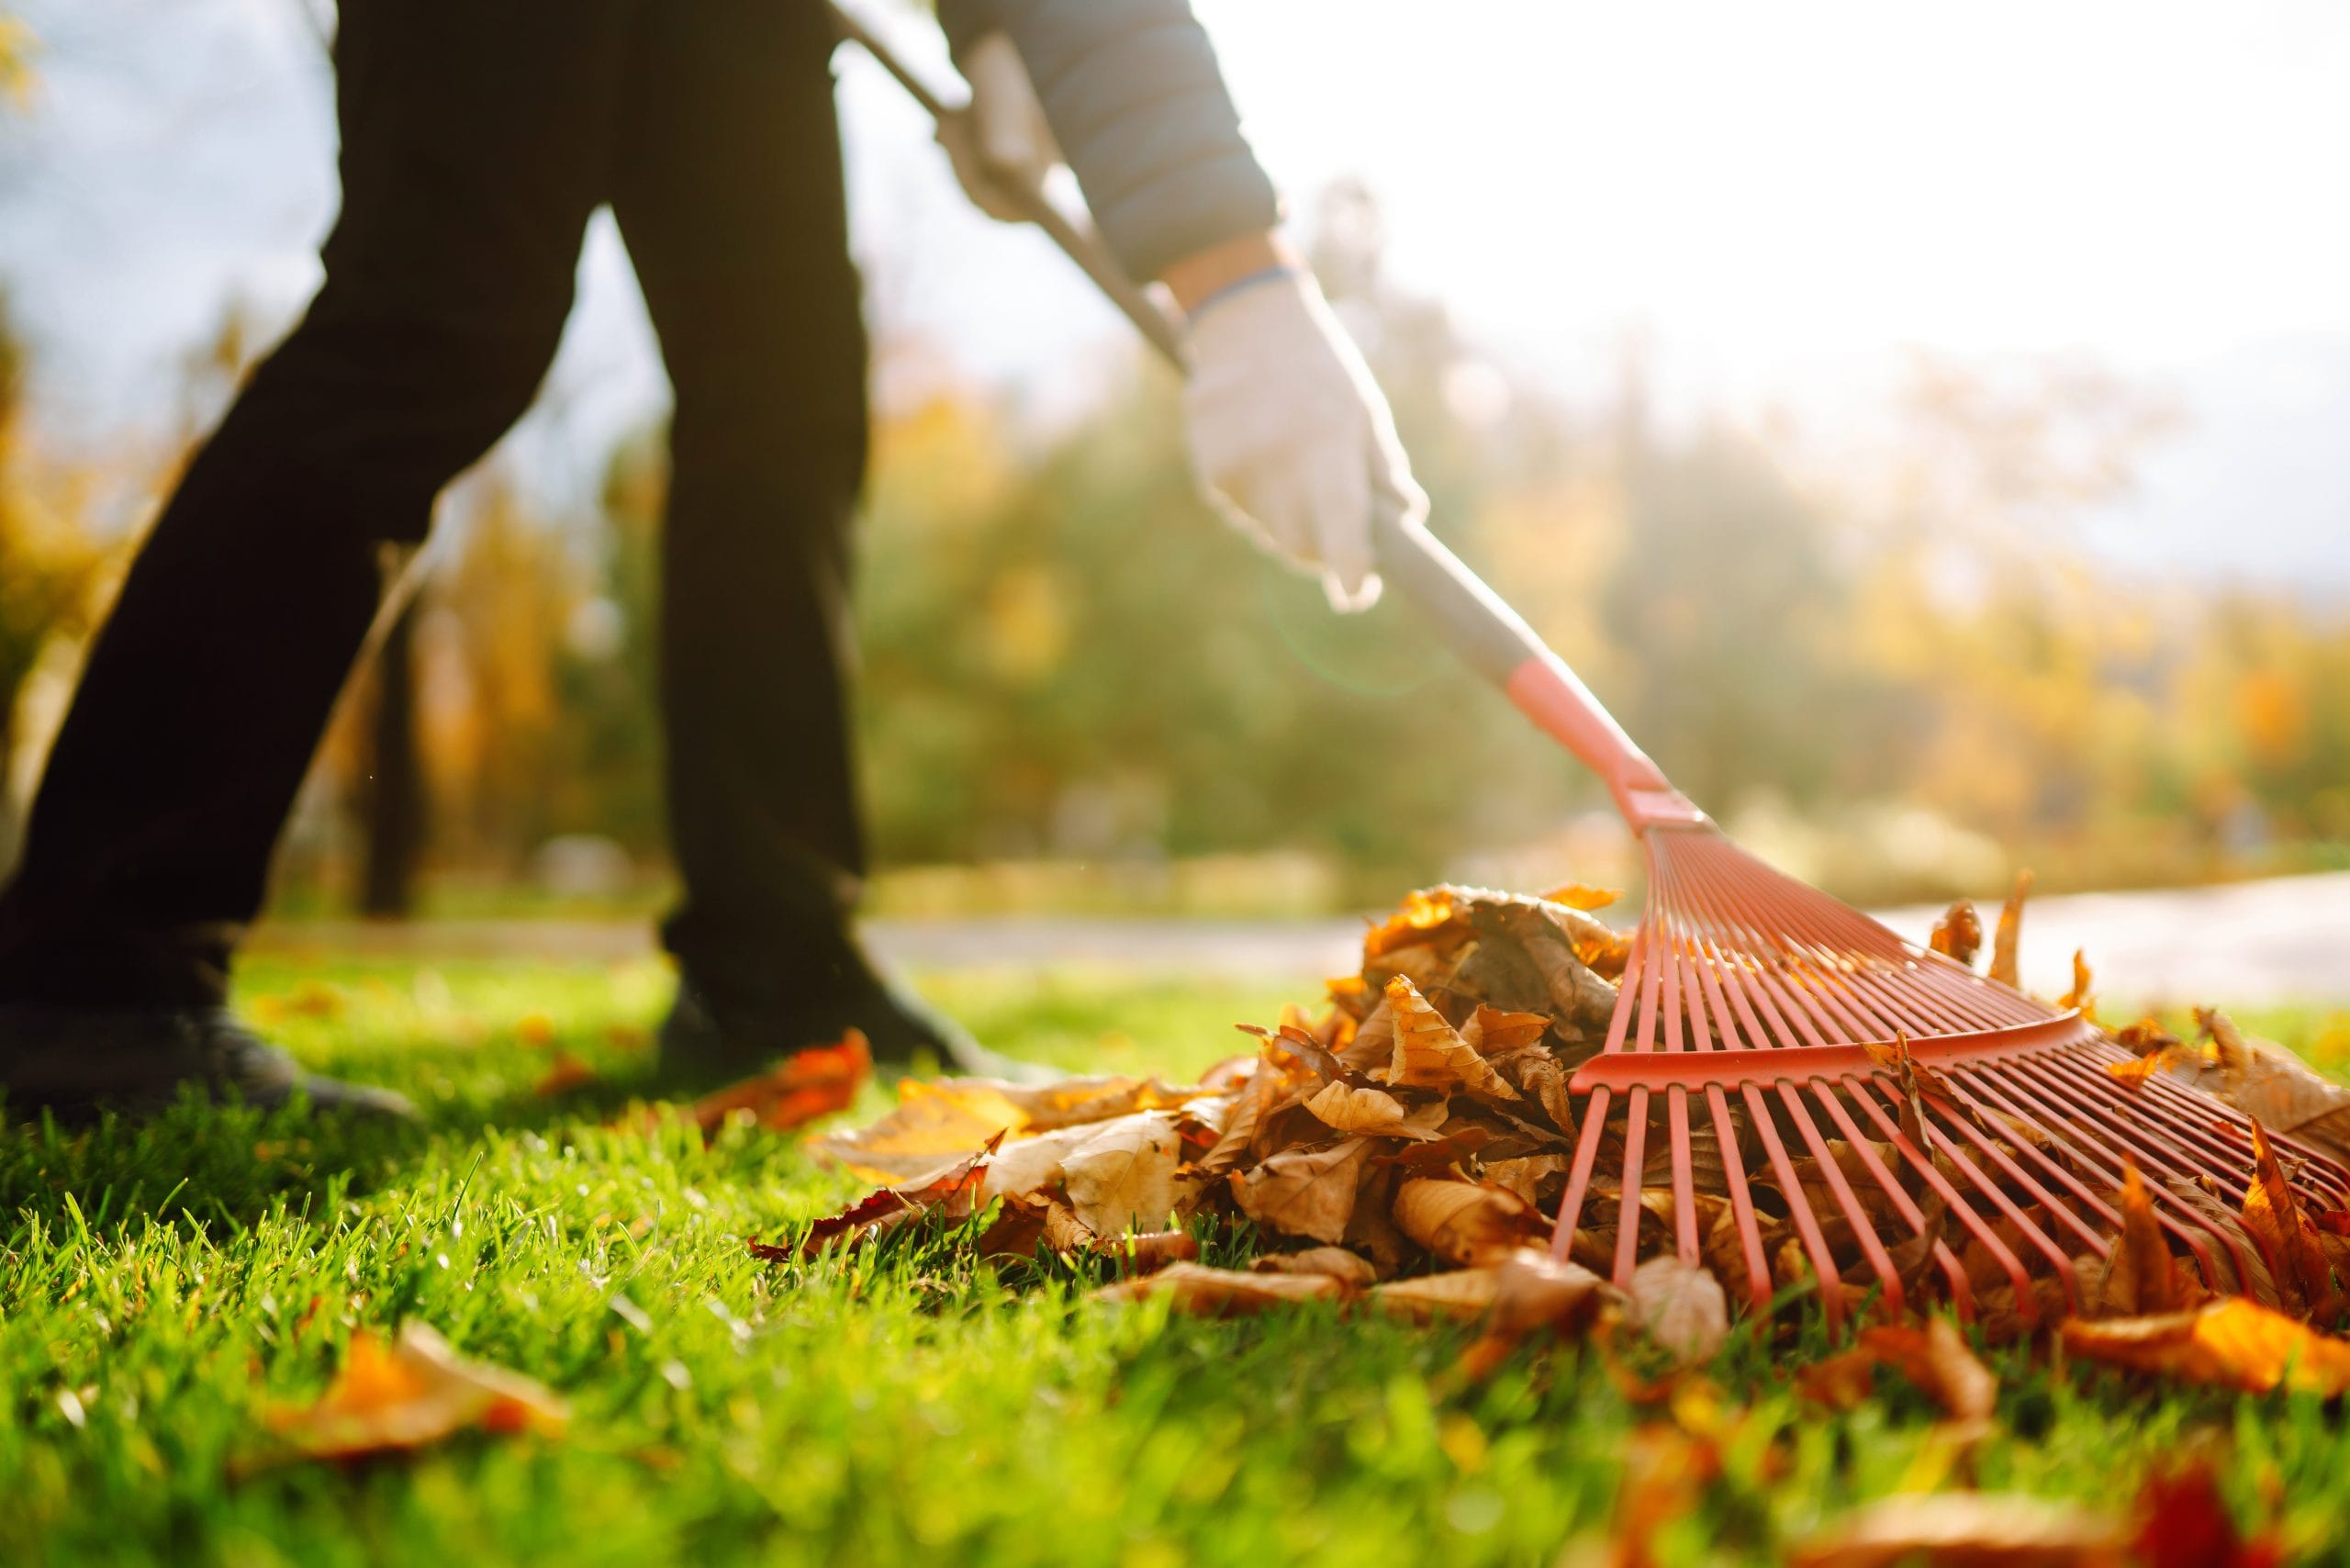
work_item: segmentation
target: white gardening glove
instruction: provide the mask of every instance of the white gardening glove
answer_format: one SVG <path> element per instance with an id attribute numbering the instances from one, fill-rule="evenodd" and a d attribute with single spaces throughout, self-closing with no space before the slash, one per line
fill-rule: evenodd
<path id="1" fill-rule="evenodd" d="M 1281 269 L 1242 280 L 1198 303 L 1189 321 L 1190 372 L 1184 397 L 1193 470 L 1209 498 L 1235 527 L 1304 572 L 1319 573 L 1334 610 L 1367 610 L 1380 594 L 1371 529 L 1374 509 L 1391 510 L 1410 524 L 1423 521 L 1428 507 L 1396 434 L 1389 405 L 1351 339 L 1311 276 L 1301 270 Z"/>
<path id="2" fill-rule="evenodd" d="M 1037 189 L 1046 176 L 1063 161 L 1024 65 L 1009 35 L 1000 31 L 984 34 L 963 52 L 959 62 L 971 92 L 968 107 L 942 116 L 936 137 L 946 151 L 958 181 L 972 202 L 991 217 L 1005 221 L 1023 221 L 1026 212 L 1007 192 Z"/>

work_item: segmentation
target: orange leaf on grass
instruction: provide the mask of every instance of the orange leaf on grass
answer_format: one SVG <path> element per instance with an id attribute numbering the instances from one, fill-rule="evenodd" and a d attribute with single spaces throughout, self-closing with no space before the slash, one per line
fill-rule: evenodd
<path id="1" fill-rule="evenodd" d="M 284 1406 L 267 1413 L 267 1424 L 301 1458 L 347 1460 L 422 1447 L 469 1428 L 499 1434 L 524 1432 L 560 1433 L 568 1418 L 565 1404 L 543 1385 L 510 1372 L 458 1356 L 436 1331 L 414 1320 L 403 1324 L 390 1347 L 364 1329 L 352 1333 L 341 1371 L 319 1401 L 307 1407 Z"/>
<path id="2" fill-rule="evenodd" d="M 1859 1508 L 1792 1547 L 1785 1560 L 1796 1568 L 1895 1568 L 1898 1563 L 1936 1565 L 1944 1568 L 2123 1568 L 2131 1536 L 2122 1520 L 2076 1503 L 2050 1501 L 2015 1494 L 1957 1492 L 1922 1495 L 1896 1495 Z"/>
<path id="3" fill-rule="evenodd" d="M 852 1027 L 836 1044 L 811 1047 L 795 1053 L 768 1072 L 720 1090 L 694 1103 L 689 1118 L 708 1136 L 713 1136 L 735 1112 L 749 1112 L 757 1126 L 768 1131 L 786 1131 L 850 1105 L 871 1074 L 872 1063 L 865 1035 Z"/>
<path id="4" fill-rule="evenodd" d="M 2350 1390 L 2350 1342 L 2318 1333 L 2289 1317 L 2244 1297 L 2227 1297 L 2189 1312 L 2104 1320 L 2070 1319 L 2062 1326 L 2061 1339 L 2067 1352 L 2081 1359 L 2199 1383 L 2264 1394 L 2280 1387 L 2334 1398 Z"/>
<path id="5" fill-rule="evenodd" d="M 2208 1461 L 2199 1461 L 2175 1471 L 2148 1477 L 2139 1495 L 2140 1529 L 2133 1545 L 2141 1568 L 2275 1568 L 2285 1561 L 2283 1544 L 2272 1536 L 2246 1541 L 2239 1532 Z"/>
<path id="6" fill-rule="evenodd" d="M 554 1098 L 598 1081 L 599 1076 L 596 1070 L 568 1052 L 557 1048 L 548 1070 L 534 1084 L 534 1093 L 541 1098 Z"/>
<path id="7" fill-rule="evenodd" d="M 1799 1368 L 1794 1376 L 1797 1396 L 1832 1410 L 1850 1411 L 1866 1401 L 1874 1392 L 1874 1372 L 1879 1358 L 1865 1349 L 1853 1349 Z"/>
<path id="8" fill-rule="evenodd" d="M 1922 1329 L 1902 1327 L 1871 1327 L 1860 1335 L 1860 1349 L 1892 1366 L 1936 1404 L 1953 1423 L 1970 1428 L 1987 1422 L 1996 1408 L 1998 1387 L 1991 1371 L 1975 1356 L 1950 1319 L 1935 1316 Z"/>
<path id="9" fill-rule="evenodd" d="M 1002 1139 L 1000 1132 L 977 1154 L 903 1187 L 883 1188 L 833 1215 L 816 1220 L 796 1246 L 771 1244 L 750 1239 L 746 1243 L 754 1257 L 771 1261 L 810 1257 L 835 1244 L 851 1247 L 924 1214 L 938 1211 L 952 1218 L 966 1218 L 976 1211 L 985 1167 Z"/>
<path id="10" fill-rule="evenodd" d="M 1246 1316 L 1270 1308 L 1314 1301 L 1340 1299 L 1351 1292 L 1348 1283 L 1331 1275 L 1319 1273 L 1262 1274 L 1218 1269 L 1181 1260 L 1152 1273 L 1097 1290 L 1096 1300 L 1128 1303 L 1164 1298 L 1174 1312 L 1190 1316 Z"/>

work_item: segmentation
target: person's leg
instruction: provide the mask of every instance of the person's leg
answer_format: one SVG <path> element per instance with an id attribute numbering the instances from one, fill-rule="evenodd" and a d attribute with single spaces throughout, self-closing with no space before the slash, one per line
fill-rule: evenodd
<path id="1" fill-rule="evenodd" d="M 866 462 L 866 345 L 857 274 L 850 258 L 829 60 L 834 41 L 823 6 L 758 0 L 699 0 L 648 11 L 616 165 L 614 206 L 657 329 L 676 397 L 671 489 L 664 547 L 663 694 L 672 839 L 686 896 L 664 933 L 700 1004 L 732 1025 L 736 1058 L 796 1047 L 855 1023 L 885 1056 L 943 1044 L 937 1027 L 878 982 L 848 931 L 866 863 L 854 788 L 846 689 L 855 656 L 848 609 L 849 531 Z"/>
<path id="2" fill-rule="evenodd" d="M 323 251 L 326 279 L 303 322 L 262 365 L 189 470 L 136 561 L 88 666 L 37 795 L 22 858 L 0 913 L 0 1078 L 13 1102 L 68 1097 L 75 1063 L 26 1010 L 211 1010 L 224 1000 L 230 947 L 260 907 L 274 839 L 378 599 L 381 545 L 422 539 L 437 490 L 484 451 L 528 405 L 561 334 L 583 225 L 603 193 L 613 91 L 628 42 L 622 1 L 346 0 L 337 51 L 344 208 Z M 139 1079 L 136 1060 L 107 1070 Z"/>

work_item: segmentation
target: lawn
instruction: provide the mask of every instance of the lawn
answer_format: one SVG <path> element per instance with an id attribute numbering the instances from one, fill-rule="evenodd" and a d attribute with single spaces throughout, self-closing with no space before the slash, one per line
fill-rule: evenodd
<path id="1" fill-rule="evenodd" d="M 431 1119 L 426 1135 L 321 1134 L 244 1114 L 179 1113 L 150 1129 L 0 1133 L 0 1563 L 595 1562 L 1538 1563 L 1606 1532 L 1633 1428 L 1673 1419 L 1590 1349 L 1522 1353 L 1483 1384 L 1460 1386 L 1448 1371 L 1468 1337 L 1311 1310 L 1225 1324 L 1088 1305 L 1083 1276 L 973 1266 L 935 1232 L 901 1231 L 871 1254 L 802 1267 L 757 1264 L 741 1245 L 826 1212 L 856 1189 L 771 1134 L 610 1131 L 599 1124 L 651 1081 L 646 1036 L 666 997 L 659 969 L 272 962 L 247 970 L 244 999 L 305 1060 L 406 1089 Z M 2350 1441 L 2336 1413 L 2310 1399 L 2150 1391 L 2015 1350 L 1996 1353 L 2004 1430 L 1980 1455 L 1981 1485 L 2124 1506 L 2147 1470 L 2194 1449 L 2213 1452 L 2240 1519 L 2276 1520 L 2313 1556 L 2343 1551 Z M 1833 1417 L 1796 1402 L 1785 1369 L 1826 1349 L 1815 1327 L 1804 1343 L 1768 1350 L 1740 1335 L 1712 1373 L 1725 1392 L 1723 1478 L 1659 1541 L 1664 1562 L 1759 1562 L 1859 1501 L 1947 1481 L 1928 1404 L 1886 1377 L 1879 1399 Z M 572 1429 L 562 1439 L 467 1438 L 402 1462 L 257 1468 L 267 1406 L 317 1395 L 352 1329 L 413 1316 L 436 1326 L 463 1351 L 539 1377 L 572 1402 Z M 1281 997 L 1244 989 L 1076 974 L 1051 980 L 940 976 L 929 989 L 1001 1048 L 1074 1067 L 1182 1072 L 1231 1050 L 1235 1019 L 1269 1019 Z M 599 1068 L 600 1082 L 551 1100 L 533 1091 L 557 1045 Z M 2330 1020 L 2299 1013 L 2246 1020 L 2291 1044 L 2339 1052 Z"/>

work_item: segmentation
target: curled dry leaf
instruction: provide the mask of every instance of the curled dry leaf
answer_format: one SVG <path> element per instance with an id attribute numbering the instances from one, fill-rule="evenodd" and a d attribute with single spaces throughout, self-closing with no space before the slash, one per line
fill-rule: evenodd
<path id="1" fill-rule="evenodd" d="M 2124 1182 L 2115 1199 L 2124 1224 L 2109 1254 L 2096 1294 L 2096 1305 L 2101 1313 L 2119 1315 L 2173 1312 L 2191 1305 L 2136 1163 L 2124 1154 Z"/>
<path id="2" fill-rule="evenodd" d="M 341 1369 L 319 1403 L 306 1407 L 281 1406 L 267 1414 L 268 1426 L 301 1458 L 345 1460 L 429 1445 L 469 1428 L 495 1433 L 560 1433 L 568 1418 L 565 1404 L 541 1384 L 510 1372 L 461 1357 L 431 1327 L 412 1320 L 402 1325 L 389 1348 L 364 1329 L 352 1333 Z"/>
<path id="3" fill-rule="evenodd" d="M 1385 996 L 1393 1022 L 1394 1036 L 1391 1059 L 1381 1078 L 1387 1083 L 1450 1091 L 1458 1089 L 1492 1099 L 1516 1101 L 1520 1095 L 1445 1019 L 1408 979 L 1399 974 L 1388 982 Z"/>
<path id="4" fill-rule="evenodd" d="M 2255 1172 L 2243 1202 L 2244 1224 L 2286 1263 L 2286 1278 L 2278 1282 L 2288 1304 L 2330 1321 L 2336 1315 L 2337 1304 L 2331 1265 L 2315 1226 L 2311 1224 L 2284 1174 L 2261 1123 L 2255 1118 L 2249 1124 L 2255 1157 Z"/>
<path id="5" fill-rule="evenodd" d="M 1387 1315 L 1422 1325 L 1441 1321 L 1474 1321 L 1483 1318 L 1493 1308 L 1500 1293 L 1501 1264 L 1456 1270 L 1375 1285 L 1365 1297 L 1374 1308 Z"/>
<path id="6" fill-rule="evenodd" d="M 903 1187 L 878 1190 L 843 1210 L 814 1222 L 796 1248 L 748 1241 L 751 1254 L 767 1261 L 812 1256 L 834 1245 L 855 1246 L 878 1233 L 898 1226 L 919 1215 L 937 1211 L 951 1218 L 968 1217 L 978 1210 L 985 1166 L 1002 1136 L 997 1133 L 978 1154 L 939 1169 Z"/>
<path id="7" fill-rule="evenodd" d="M 1263 1274 L 1212 1268 L 1191 1262 L 1176 1262 L 1156 1272 L 1108 1286 L 1095 1293 L 1097 1301 L 1133 1302 L 1165 1298 L 1176 1313 L 1210 1316 L 1243 1316 L 1298 1303 L 1340 1299 L 1349 1292 L 1344 1282 L 1326 1274 Z"/>
<path id="8" fill-rule="evenodd" d="M 1710 1360 L 1721 1348 L 1728 1336 L 1728 1303 L 1721 1286 L 1709 1271 L 1670 1254 L 1649 1259 L 1635 1269 L 1629 1288 L 1632 1315 L 1645 1335 L 1684 1367 Z"/>
<path id="9" fill-rule="evenodd" d="M 1975 1428 L 1987 1423 L 1997 1408 L 1998 1384 L 1990 1370 L 1975 1357 L 1953 1321 L 1939 1316 L 1928 1319 L 1925 1328 L 1883 1326 L 1863 1330 L 1858 1347 L 1882 1362 L 1892 1366 L 1936 1404 L 1952 1424 Z"/>
<path id="10" fill-rule="evenodd" d="M 994 1217 L 974 1248 L 979 1257 L 1034 1257 L 1041 1248 L 1058 1254 L 1092 1250 L 1101 1239 L 1077 1219 L 1065 1204 L 1051 1196 L 1007 1193 L 999 1202 Z"/>
<path id="11" fill-rule="evenodd" d="M 2228 1015 L 2216 1010 L 2198 1008 L 2195 1014 L 2212 1048 L 2209 1065 L 2188 1053 L 2179 1067 L 2198 1086 L 2211 1092 L 2273 1133 L 2291 1137 L 2337 1159 L 2350 1161 L 2350 1091 L 2316 1072 L 2295 1053 L 2274 1042 L 2244 1036 Z"/>
<path id="12" fill-rule="evenodd" d="M 2095 1002 L 2093 976 L 2083 949 L 2076 949 L 2073 956 L 2071 987 L 2060 999 L 2058 1004 L 2062 1008 L 2076 1010 L 2088 1018 L 2095 1019 Z"/>
<path id="13" fill-rule="evenodd" d="M 1372 1146 L 1366 1138 L 1349 1138 L 1326 1148 L 1292 1149 L 1270 1157 L 1256 1168 L 1232 1177 L 1232 1191 L 1242 1212 L 1268 1228 L 1334 1245 L 1343 1239 L 1355 1206 L 1358 1185 Z"/>
<path id="14" fill-rule="evenodd" d="M 1145 1111 L 1115 1118 L 1094 1126 L 1091 1137 L 1068 1152 L 1061 1160 L 1063 1183 L 1070 1207 L 1080 1221 L 1099 1235 L 1109 1236 L 1135 1227 L 1157 1228 L 1186 1204 L 1188 1182 L 1179 1179 L 1181 1146 L 1172 1112 Z"/>
<path id="15" fill-rule="evenodd" d="M 1326 1125 L 1338 1132 L 1353 1134 L 1391 1134 L 1423 1137 L 1431 1136 L 1424 1130 L 1406 1128 L 1404 1106 L 1392 1095 L 1377 1088 L 1356 1087 L 1332 1081 L 1305 1102 L 1306 1109 Z"/>
<path id="16" fill-rule="evenodd" d="M 1393 1213 L 1395 1223 L 1404 1235 L 1438 1258 L 1456 1264 L 1475 1265 L 1498 1261 L 1543 1234 L 1549 1228 L 1539 1211 L 1518 1194 L 1494 1185 L 1436 1178 L 1416 1178 L 1405 1181 L 1396 1193 Z"/>
<path id="17" fill-rule="evenodd" d="M 1252 1271 L 1263 1273 L 1319 1274 L 1336 1278 L 1351 1288 L 1366 1288 L 1377 1282 L 1378 1271 L 1374 1264 L 1355 1252 L 1344 1248 L 1326 1246 L 1309 1249 L 1298 1252 L 1270 1254 L 1258 1258 L 1251 1265 Z"/>
<path id="18" fill-rule="evenodd" d="M 1535 1013 L 1509 1012 L 1481 1003 L 1459 1033 L 1475 1051 L 1490 1059 L 1539 1046 L 1550 1026 L 1548 1016 Z"/>
<path id="19" fill-rule="evenodd" d="M 1932 927 L 1929 945 L 1931 950 L 1949 958 L 1960 965 L 1971 968 L 1981 946 L 1982 926 L 1977 911 L 1971 901 L 1963 898 L 1954 902 Z"/>
<path id="20" fill-rule="evenodd" d="M 1197 1238 L 1187 1231 L 1178 1229 L 1096 1238 L 1091 1249 L 1101 1256 L 1115 1260 L 1125 1273 L 1132 1275 L 1147 1273 L 1181 1262 L 1195 1262 L 1200 1251 Z"/>
<path id="21" fill-rule="evenodd" d="M 2032 872 L 2025 868 L 2018 872 L 2013 888 L 2004 904 L 1995 931 L 1993 952 L 1988 971 L 1989 979 L 2012 987 L 2019 987 L 2018 951 L 2021 918 L 2033 881 Z"/>
<path id="22" fill-rule="evenodd" d="M 1619 902 L 1623 895 L 1620 890 L 1594 887 L 1580 883 L 1569 883 L 1552 889 L 1539 895 L 1543 902 L 1561 905 L 1570 909 L 1583 912 L 1594 912 L 1609 907 Z"/>
<path id="23" fill-rule="evenodd" d="M 849 1106 L 872 1073 L 872 1063 L 865 1035 L 852 1027 L 837 1043 L 798 1051 L 768 1072 L 715 1092 L 693 1103 L 689 1116 L 707 1138 L 738 1113 L 746 1113 L 766 1131 L 785 1131 Z"/>
<path id="24" fill-rule="evenodd" d="M 1862 1507 L 1793 1547 L 1786 1560 L 1796 1568 L 1886 1568 L 1912 1563 L 1960 1568 L 2122 1568 L 2132 1535 L 2124 1521 L 2078 1504 L 2052 1502 L 2020 1495 L 1958 1492 L 1926 1495 L 1898 1495 Z"/>
<path id="25" fill-rule="evenodd" d="M 2069 1355 L 2181 1381 L 2265 1393 L 2282 1387 L 2333 1398 L 2350 1390 L 2350 1345 L 2243 1297 L 2226 1297 L 2186 1313 L 2099 1320 L 2070 1319 L 2063 1325 L 2060 1338 Z"/>

